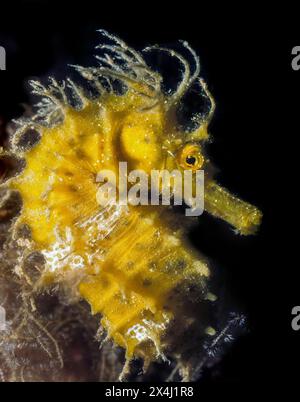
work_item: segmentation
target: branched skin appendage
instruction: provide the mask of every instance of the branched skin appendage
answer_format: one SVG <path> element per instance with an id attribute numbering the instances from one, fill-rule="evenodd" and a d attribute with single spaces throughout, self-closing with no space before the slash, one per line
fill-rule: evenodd
<path id="1" fill-rule="evenodd" d="M 62 83 L 52 79 L 47 87 L 36 81 L 31 82 L 33 93 L 41 97 L 34 117 L 16 120 L 17 129 L 11 139 L 11 149 L 5 153 L 26 161 L 21 173 L 8 179 L 5 184 L 12 192 L 19 192 L 22 199 L 22 210 L 14 225 L 14 232 L 24 225 L 30 229 L 31 237 L 27 242 L 15 275 L 27 276 L 21 260 L 34 251 L 38 251 L 44 258 L 43 270 L 38 280 L 30 284 L 33 291 L 42 291 L 55 284 L 62 284 L 73 299 L 84 299 L 89 303 L 93 314 L 101 313 L 101 324 L 110 340 L 125 349 L 127 362 L 137 357 L 142 358 L 145 366 L 156 360 L 174 359 L 179 362 L 184 378 L 188 378 L 190 351 L 183 339 L 188 332 L 193 333 L 197 344 L 214 333 L 210 325 L 207 305 L 214 303 L 215 298 L 209 291 L 208 284 L 210 273 L 207 263 L 187 241 L 184 228 L 193 218 L 178 217 L 172 209 L 164 206 L 130 206 L 110 205 L 102 208 L 98 203 L 96 196 L 99 185 L 96 180 L 97 172 L 107 168 L 118 174 L 118 162 L 126 161 L 129 169 L 142 169 L 147 173 L 154 169 L 188 169 L 205 171 L 205 209 L 211 214 L 228 222 L 242 235 L 253 234 L 259 225 L 262 215 L 256 208 L 232 195 L 213 180 L 209 160 L 204 152 L 204 146 L 209 137 L 208 126 L 214 111 L 214 101 L 203 80 L 199 78 L 200 68 L 199 59 L 186 42 L 181 43 L 185 53 L 189 53 L 193 61 L 191 65 L 180 53 L 158 46 L 144 49 L 145 54 L 154 51 L 161 52 L 181 64 L 183 71 L 181 81 L 173 93 L 166 94 L 161 90 L 162 76 L 147 65 L 142 54 L 130 48 L 118 38 L 101 30 L 106 42 L 98 46 L 103 54 L 96 57 L 101 65 L 89 68 L 73 66 L 99 94 L 91 99 L 84 89 L 69 79 Z M 209 103 L 207 114 L 199 116 L 197 128 L 184 132 L 177 123 L 176 112 L 183 97 L 192 86 L 198 86 L 200 95 Z M 32 146 L 23 145 L 24 139 L 29 131 L 39 132 L 39 140 Z"/>

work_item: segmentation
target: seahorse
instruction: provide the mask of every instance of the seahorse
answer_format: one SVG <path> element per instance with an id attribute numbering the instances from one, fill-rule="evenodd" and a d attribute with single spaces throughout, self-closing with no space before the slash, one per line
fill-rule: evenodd
<path id="1" fill-rule="evenodd" d="M 102 41 L 98 48 L 101 54 L 96 56 L 100 64 L 95 67 L 72 66 L 83 78 L 84 84 L 79 85 L 69 78 L 59 83 L 52 77 L 47 85 L 31 80 L 32 92 L 40 98 L 34 115 L 16 120 L 17 128 L 11 137 L 9 150 L 2 150 L 2 157 L 12 156 L 24 162 L 22 171 L 7 179 L 4 185 L 12 192 L 18 192 L 22 199 L 21 211 L 13 226 L 14 234 L 22 225 L 30 229 L 30 239 L 26 241 L 26 256 L 37 251 L 44 257 L 44 266 L 39 278 L 31 287 L 40 291 L 54 284 L 61 284 L 70 294 L 89 303 L 92 314 L 101 314 L 101 326 L 109 339 L 125 350 L 127 366 L 134 358 L 142 358 L 145 369 L 153 361 L 174 359 L 182 364 L 183 370 L 190 371 L 190 357 L 207 337 L 215 333 L 210 323 L 210 306 L 214 304 L 216 298 L 210 290 L 210 270 L 208 262 L 190 243 L 187 234 L 189 229 L 198 219 L 185 216 L 173 206 L 157 205 L 120 205 L 113 202 L 102 207 L 97 200 L 98 183 L 97 176 L 99 171 L 108 169 L 118 175 L 118 162 L 126 162 L 130 170 L 140 169 L 147 173 L 159 169 L 190 171 L 195 181 L 196 171 L 204 170 L 204 208 L 210 214 L 226 221 L 242 235 L 254 234 L 260 223 L 262 215 L 257 208 L 231 194 L 214 180 L 212 165 L 205 151 L 205 144 L 209 138 L 209 125 L 215 110 L 214 100 L 200 74 L 199 58 L 187 42 L 181 42 L 182 52 L 158 46 L 148 47 L 139 52 L 130 47 L 120 38 L 101 29 Z M 164 90 L 163 75 L 144 61 L 149 52 L 159 52 L 180 65 L 182 75 L 175 89 Z M 185 128 L 179 121 L 178 114 L 185 97 L 191 90 L 197 91 L 200 101 L 206 105 L 205 110 L 195 115 Z M 18 276 L 27 276 L 22 261 L 15 270 Z"/>

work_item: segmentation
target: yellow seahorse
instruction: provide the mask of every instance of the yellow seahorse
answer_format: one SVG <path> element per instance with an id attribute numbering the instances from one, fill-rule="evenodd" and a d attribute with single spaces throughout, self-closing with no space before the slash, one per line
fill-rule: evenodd
<path id="1" fill-rule="evenodd" d="M 11 150 L 5 152 L 25 159 L 26 165 L 21 173 L 11 178 L 4 184 L 12 190 L 20 192 L 23 202 L 22 210 L 14 226 L 27 225 L 31 231 L 31 240 L 27 250 L 37 250 L 44 255 L 45 264 L 41 279 L 34 286 L 40 289 L 56 283 L 63 283 L 89 303 L 93 314 L 101 313 L 101 324 L 107 333 L 107 337 L 126 350 L 127 362 L 136 357 L 142 357 L 147 364 L 160 358 L 185 356 L 181 337 L 195 325 L 201 335 L 212 332 L 201 306 L 214 300 L 208 286 L 210 273 L 206 260 L 187 242 L 186 227 L 195 220 L 174 212 L 171 206 L 124 206 L 113 204 L 101 208 L 96 197 L 99 186 L 95 177 L 100 170 L 109 169 L 118 175 L 118 162 L 127 162 L 129 169 L 143 169 L 147 174 L 154 170 L 166 169 L 171 172 L 175 169 L 196 171 L 203 168 L 205 175 L 204 207 L 209 213 L 228 222 L 242 235 L 254 234 L 262 216 L 258 209 L 232 195 L 213 180 L 209 160 L 204 151 L 204 146 L 209 137 L 208 127 L 214 111 L 214 102 L 203 80 L 199 78 L 200 66 L 198 57 L 186 42 L 181 43 L 185 53 L 189 53 L 193 61 L 192 65 L 178 52 L 157 46 L 144 49 L 143 53 L 161 51 L 183 65 L 182 79 L 174 91 L 166 93 L 162 90 L 162 76 L 147 65 L 142 54 L 129 47 L 121 39 L 101 30 L 106 39 L 99 47 L 104 55 L 98 57 L 101 66 L 87 68 L 75 66 L 76 70 L 94 87 L 97 95 L 88 96 L 84 89 L 69 79 L 61 84 L 52 79 L 48 87 L 32 80 L 33 93 L 41 97 L 36 115 L 18 120 L 19 127 L 11 138 Z M 185 130 L 178 124 L 177 111 L 182 100 L 192 86 L 199 89 L 199 95 L 209 104 L 207 113 L 198 116 L 197 128 Z M 24 137 L 32 129 L 38 131 L 40 138 L 34 146 L 24 146 Z"/>

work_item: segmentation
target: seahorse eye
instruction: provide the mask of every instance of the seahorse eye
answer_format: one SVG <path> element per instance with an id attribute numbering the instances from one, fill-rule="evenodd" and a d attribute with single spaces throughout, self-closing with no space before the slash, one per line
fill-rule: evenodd
<path id="1" fill-rule="evenodd" d="M 204 157 L 202 154 L 200 145 L 193 143 L 189 143 L 184 146 L 179 152 L 178 159 L 179 165 L 185 169 L 197 170 L 201 168 L 203 166 L 204 162 Z"/>
<path id="2" fill-rule="evenodd" d="M 197 160 L 194 156 L 189 155 L 188 157 L 187 155 L 186 162 L 187 164 L 191 166 L 194 166 L 196 164 Z"/>

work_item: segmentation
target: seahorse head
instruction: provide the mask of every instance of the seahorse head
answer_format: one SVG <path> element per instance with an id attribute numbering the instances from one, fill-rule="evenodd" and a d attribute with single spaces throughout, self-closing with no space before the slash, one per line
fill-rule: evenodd
<path id="1" fill-rule="evenodd" d="M 94 68 L 75 67 L 85 79 L 89 80 L 102 94 L 100 101 L 91 105 L 93 118 L 97 115 L 98 127 L 105 135 L 102 139 L 99 168 L 111 170 L 118 176 L 118 162 L 126 162 L 130 171 L 139 170 L 150 176 L 152 170 L 164 170 L 171 173 L 175 170 L 182 172 L 188 170 L 195 172 L 206 167 L 207 161 L 204 151 L 204 144 L 208 137 L 208 126 L 214 111 L 214 102 L 203 80 L 199 78 L 200 66 L 198 57 L 186 42 L 182 42 L 182 47 L 192 59 L 191 63 L 176 51 L 156 46 L 144 49 L 144 54 L 154 51 L 164 53 L 169 57 L 174 58 L 183 67 L 181 80 L 173 91 L 163 90 L 163 79 L 162 75 L 149 66 L 142 55 L 129 47 L 120 39 L 101 31 L 109 39 L 113 41 L 113 45 L 100 45 L 101 50 L 107 52 L 104 57 L 97 56 L 102 66 Z M 192 88 L 198 94 L 202 105 L 205 104 L 205 110 L 197 112 L 183 123 L 181 116 L 184 108 L 184 98 Z M 120 85 L 116 91 L 112 90 L 116 81 Z M 107 82 L 109 82 L 110 92 L 107 91 Z M 192 176 L 193 186 L 195 176 Z M 189 202 L 187 198 L 183 201 Z"/>

